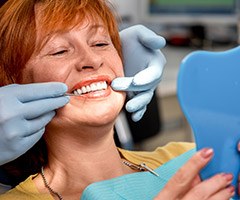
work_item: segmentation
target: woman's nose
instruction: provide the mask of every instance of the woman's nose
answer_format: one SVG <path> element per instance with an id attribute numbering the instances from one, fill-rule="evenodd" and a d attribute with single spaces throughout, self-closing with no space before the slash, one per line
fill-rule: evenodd
<path id="1" fill-rule="evenodd" d="M 89 49 L 85 49 L 83 52 L 79 53 L 82 55 L 79 55 L 79 60 L 76 64 L 76 68 L 78 71 L 87 70 L 96 70 L 101 67 L 103 63 L 103 59 L 101 55 L 97 52 L 96 52 L 90 48 L 87 48 Z"/>

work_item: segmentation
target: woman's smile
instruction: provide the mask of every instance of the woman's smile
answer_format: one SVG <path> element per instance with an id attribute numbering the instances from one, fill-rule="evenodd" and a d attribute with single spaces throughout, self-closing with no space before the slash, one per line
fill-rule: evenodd
<path id="1" fill-rule="evenodd" d="M 110 77 L 105 75 L 100 75 L 102 76 L 93 77 L 83 80 L 76 84 L 71 91 L 72 94 L 76 95 L 76 97 L 85 98 L 99 98 L 108 96 L 111 92 L 110 83 L 111 85 L 111 79 Z"/>

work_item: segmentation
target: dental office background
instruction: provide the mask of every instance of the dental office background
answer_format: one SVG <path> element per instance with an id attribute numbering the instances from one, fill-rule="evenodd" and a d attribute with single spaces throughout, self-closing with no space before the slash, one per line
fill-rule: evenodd
<path id="1" fill-rule="evenodd" d="M 156 133 L 134 142 L 134 138 L 127 138 L 133 141 L 131 148 L 143 150 L 152 150 L 171 141 L 183 141 L 190 142 L 194 141 L 191 130 L 179 106 L 176 94 L 176 82 L 180 63 L 185 56 L 192 51 L 201 49 L 213 51 L 219 51 L 231 49 L 239 44 L 240 8 L 240 0 L 111 0 L 121 18 L 119 24 L 121 29 L 137 24 L 143 24 L 165 38 L 167 42 L 166 46 L 162 51 L 166 57 L 167 61 L 163 74 L 162 80 L 156 91 L 157 109 L 153 112 L 158 112 L 159 116 L 159 128 Z M 152 118 L 147 126 L 152 126 Z M 146 134 L 140 132 L 139 134 Z M 126 122 L 125 126 L 128 126 Z M 130 135 L 132 134 L 130 129 Z"/>

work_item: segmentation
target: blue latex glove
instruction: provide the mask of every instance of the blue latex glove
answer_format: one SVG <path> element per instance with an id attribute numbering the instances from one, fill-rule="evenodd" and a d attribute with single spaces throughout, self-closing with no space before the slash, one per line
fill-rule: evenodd
<path id="1" fill-rule="evenodd" d="M 69 102 L 69 97 L 62 96 L 67 90 L 67 86 L 62 83 L 41 83 L 39 84 L 35 84 L 19 85 L 15 84 L 6 86 L 0 88 L 0 132 L 1 136 L 0 141 L 0 165 L 4 164 L 18 157 L 24 153 L 28 150 L 40 139 L 43 134 L 45 130 L 45 126 L 51 121 L 55 114 L 54 110 L 65 105 L 65 104 Z"/>
<path id="2" fill-rule="evenodd" d="M 163 68 L 166 62 L 165 56 L 161 53 L 160 49 L 164 47 L 166 42 L 164 38 L 155 34 L 155 33 L 145 27 L 141 25 L 137 25 L 126 29 L 120 32 L 121 41 L 124 60 L 125 77 L 117 78 L 113 81 L 111 86 L 114 90 L 125 91 L 129 91 L 128 94 L 131 99 L 127 102 L 126 106 L 126 110 L 133 113 L 132 117 L 133 121 L 137 121 L 141 119 L 146 109 L 147 104 L 151 101 L 154 91 L 161 79 Z"/>
<path id="3" fill-rule="evenodd" d="M 198 51 L 189 54 L 183 61 L 179 70 L 178 83 L 178 96 L 181 107 L 192 128 L 197 146 L 197 149 L 201 149 L 205 147 L 210 147 L 214 149 L 214 157 L 205 168 L 201 171 L 200 175 L 203 180 L 207 179 L 212 176 L 219 173 L 231 173 L 234 177 L 232 183 L 236 189 L 235 195 L 232 199 L 240 199 L 238 192 L 238 186 L 240 170 L 240 154 L 237 147 L 240 140 L 240 108 L 239 104 L 240 100 L 240 61 L 239 57 L 240 53 L 240 48 L 239 46 L 230 50 L 220 52 Z"/>

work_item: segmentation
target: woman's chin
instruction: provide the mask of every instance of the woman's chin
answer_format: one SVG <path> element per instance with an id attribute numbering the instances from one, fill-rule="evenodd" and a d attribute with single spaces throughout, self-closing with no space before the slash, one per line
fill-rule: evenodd
<path id="1" fill-rule="evenodd" d="M 64 107 L 58 110 L 56 118 L 57 117 L 64 119 L 69 119 L 65 122 L 63 119 L 62 123 L 72 123 L 79 126 L 83 125 L 94 126 L 100 126 L 114 123 L 117 117 L 121 110 L 125 100 L 125 95 L 118 93 L 112 98 L 96 101 L 86 100 L 83 102 L 79 103 L 79 102 L 75 100 L 71 102 Z"/>
<path id="2" fill-rule="evenodd" d="M 109 108 L 108 109 L 101 107 L 94 108 L 89 108 L 89 112 L 87 113 L 85 113 L 84 118 L 82 114 L 80 122 L 81 121 L 93 126 L 98 126 L 114 123 L 114 122 L 119 114 L 120 110 L 121 112 L 121 107 L 117 108 L 118 107 L 109 106 Z"/>
<path id="3" fill-rule="evenodd" d="M 95 116 L 88 119 L 85 123 L 85 125 L 87 125 L 93 127 L 98 127 L 103 126 L 110 125 L 114 124 L 115 120 L 116 120 L 117 116 L 111 117 L 113 116 L 107 115 L 103 116 L 98 116 L 100 117 Z"/>

